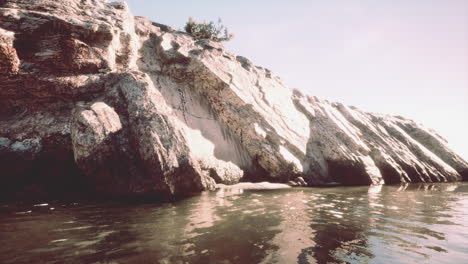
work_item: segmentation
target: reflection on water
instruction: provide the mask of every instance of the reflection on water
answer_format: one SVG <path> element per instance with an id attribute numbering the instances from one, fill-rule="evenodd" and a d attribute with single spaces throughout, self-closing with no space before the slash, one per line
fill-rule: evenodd
<path id="1" fill-rule="evenodd" d="M 106 203 L 64 204 L 53 202 L 20 206 L 9 204 L 0 205 L 0 263 L 339 263 L 466 263 L 468 256 L 468 183 L 448 184 L 429 184 L 389 186 L 320 188 L 303 188 L 280 190 L 256 191 L 227 190 L 216 193 L 205 193 L 199 196 L 172 203 L 154 204 Z"/>

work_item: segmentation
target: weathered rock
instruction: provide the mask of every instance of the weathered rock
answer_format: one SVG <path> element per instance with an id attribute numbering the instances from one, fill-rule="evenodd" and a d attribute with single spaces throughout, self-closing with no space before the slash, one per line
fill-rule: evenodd
<path id="1" fill-rule="evenodd" d="M 303 179 L 305 178 L 299 177 L 298 177 L 293 180 L 288 181 L 288 183 L 287 184 L 293 187 L 301 187 L 308 186 L 308 183 Z"/>
<path id="2" fill-rule="evenodd" d="M 302 186 L 307 186 L 307 183 L 302 177 L 298 177 L 294 180 Z"/>
<path id="3" fill-rule="evenodd" d="M 47 175 L 63 175 L 64 182 L 69 174 L 86 182 L 96 193 L 116 195 L 175 195 L 215 188 L 215 184 L 236 184 L 239 180 L 289 182 L 300 186 L 336 183 L 349 185 L 412 182 L 436 182 L 457 181 L 468 176 L 468 163 L 450 149 L 439 135 L 410 120 L 399 117 L 367 113 L 355 108 L 304 95 L 298 90 L 289 88 L 269 70 L 256 66 L 247 58 L 229 53 L 221 44 L 207 40 L 196 40 L 187 34 L 140 17 L 133 18 L 125 3 L 108 3 L 103 0 L 43 0 L 39 1 L 1 0 L 0 6 L 0 168 L 4 179 L 22 178 L 8 187 L 31 183 L 57 181 Z"/>
<path id="4" fill-rule="evenodd" d="M 7 31 L 1 28 L 0 29 L 0 74 L 7 76 L 16 74 L 19 69 L 19 59 L 16 52 L 15 48 L 13 46 L 14 35 L 13 32 Z"/>

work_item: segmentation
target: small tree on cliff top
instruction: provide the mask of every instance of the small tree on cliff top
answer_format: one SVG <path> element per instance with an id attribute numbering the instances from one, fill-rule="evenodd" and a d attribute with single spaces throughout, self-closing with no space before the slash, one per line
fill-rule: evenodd
<path id="1" fill-rule="evenodd" d="M 233 38 L 233 34 L 229 33 L 227 28 L 221 24 L 221 19 L 218 19 L 218 23 L 214 23 L 213 21 L 207 22 L 205 21 L 201 23 L 196 22 L 192 17 L 190 17 L 184 28 L 187 33 L 194 37 L 198 39 L 207 39 L 212 40 L 217 42 L 228 41 Z"/>

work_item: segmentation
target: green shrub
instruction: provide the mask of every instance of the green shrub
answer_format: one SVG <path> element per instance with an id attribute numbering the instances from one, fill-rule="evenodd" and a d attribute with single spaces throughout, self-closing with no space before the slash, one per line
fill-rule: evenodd
<path id="1" fill-rule="evenodd" d="M 201 23 L 196 22 L 193 18 L 190 17 L 184 28 L 187 33 L 194 37 L 198 39 L 207 39 L 212 40 L 217 42 L 228 41 L 233 38 L 233 34 L 229 33 L 227 28 L 221 24 L 221 19 L 218 19 L 218 24 L 211 21 L 209 23 L 205 21 Z"/>

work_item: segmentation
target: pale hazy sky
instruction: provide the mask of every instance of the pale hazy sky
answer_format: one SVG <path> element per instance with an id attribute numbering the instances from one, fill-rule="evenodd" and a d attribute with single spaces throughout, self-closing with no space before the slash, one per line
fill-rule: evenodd
<path id="1" fill-rule="evenodd" d="M 355 106 L 367 111 L 402 115 L 434 129 L 447 139 L 453 148 L 468 160 L 468 0 L 310 0 L 306 1 L 244 0 L 231 1 L 209 0 L 189 1 L 185 0 L 159 1 L 127 0 L 134 15 L 144 16 L 156 22 L 182 29 L 189 15 L 198 20 L 206 19 L 216 21 L 218 17 L 223 18 L 223 23 L 237 36 L 225 45 L 231 52 L 250 58 L 255 64 L 267 67 L 283 79 L 288 86 L 300 89 L 309 94 Z"/>

